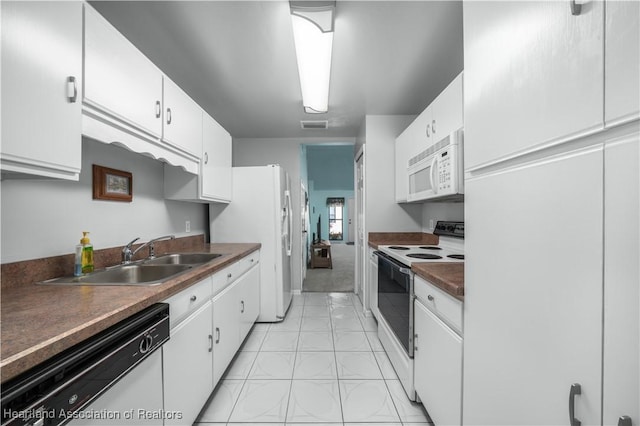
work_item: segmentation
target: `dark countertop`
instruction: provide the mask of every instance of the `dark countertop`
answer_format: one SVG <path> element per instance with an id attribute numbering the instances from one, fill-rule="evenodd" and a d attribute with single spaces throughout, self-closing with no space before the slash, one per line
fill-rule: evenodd
<path id="1" fill-rule="evenodd" d="M 417 275 L 456 298 L 462 301 L 464 300 L 464 262 L 413 262 L 410 269 Z"/>
<path id="2" fill-rule="evenodd" d="M 3 383 L 38 364 L 153 304 L 162 301 L 260 248 L 260 244 L 241 243 L 204 245 L 205 249 L 191 250 L 197 252 L 219 253 L 223 255 L 159 285 L 147 286 L 78 286 L 26 284 L 2 289 L 1 312 L 1 342 L 0 359 L 1 379 Z"/>

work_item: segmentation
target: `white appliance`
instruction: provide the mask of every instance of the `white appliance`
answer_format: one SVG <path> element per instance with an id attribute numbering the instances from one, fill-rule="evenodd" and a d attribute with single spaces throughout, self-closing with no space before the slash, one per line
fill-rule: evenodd
<path id="1" fill-rule="evenodd" d="M 411 264 L 419 262 L 464 262 L 464 223 L 438 221 L 433 234 L 439 235 L 439 243 L 435 245 L 380 245 L 376 253 L 378 258 L 378 290 L 377 295 L 378 317 L 378 336 L 410 400 L 416 400 L 414 381 L 414 332 L 413 328 L 414 312 L 414 275 L 411 271 Z"/>
<path id="2" fill-rule="evenodd" d="M 464 193 L 463 142 L 463 130 L 459 129 L 424 150 L 410 159 L 407 174 L 409 179 L 407 201 L 412 202 L 433 199 L 443 199 L 455 197 Z"/>
<path id="3" fill-rule="evenodd" d="M 275 322 L 283 320 L 292 298 L 291 281 L 292 223 L 290 182 L 287 172 L 279 164 L 255 167 L 233 167 L 233 184 L 232 202 L 220 211 L 218 206 L 210 205 L 210 220 L 211 242 L 261 243 L 260 276 L 260 307 L 259 322 Z"/>

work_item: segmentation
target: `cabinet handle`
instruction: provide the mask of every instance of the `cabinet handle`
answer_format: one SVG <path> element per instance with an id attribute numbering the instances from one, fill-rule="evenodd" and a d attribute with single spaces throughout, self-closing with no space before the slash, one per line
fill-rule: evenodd
<path id="1" fill-rule="evenodd" d="M 208 164 L 208 154 L 206 151 L 204 154 L 204 163 L 205 165 Z"/>
<path id="2" fill-rule="evenodd" d="M 156 118 L 160 118 L 161 114 L 161 105 L 159 99 L 157 102 L 156 100 L 155 107 L 156 107 L 155 114 Z"/>
<path id="3" fill-rule="evenodd" d="M 70 76 L 68 77 L 67 78 L 67 97 L 69 102 L 71 103 L 75 103 L 77 99 L 77 93 L 78 95 L 76 78 L 74 76 Z"/>
<path id="4" fill-rule="evenodd" d="M 227 278 L 231 278 L 232 276 L 232 274 L 230 273 L 228 273 Z"/>
<path id="5" fill-rule="evenodd" d="M 436 121 L 435 119 L 433 120 L 432 121 L 431 129 L 433 134 L 437 133 L 436 132 L 436 130 L 435 125 Z"/>
<path id="6" fill-rule="evenodd" d="M 172 121 L 171 108 L 167 108 L 167 123 L 168 125 L 171 124 Z"/>
<path id="7" fill-rule="evenodd" d="M 581 4 L 577 4 L 576 0 L 570 0 L 570 4 L 571 14 L 574 16 L 579 16 L 581 13 L 581 9 L 582 5 Z"/>
<path id="8" fill-rule="evenodd" d="M 418 351 L 418 338 L 419 338 L 418 334 L 414 334 L 414 351 Z"/>
<path id="9" fill-rule="evenodd" d="M 216 339 L 215 343 L 218 344 L 220 341 L 220 330 L 217 326 L 216 329 Z"/>
<path id="10" fill-rule="evenodd" d="M 430 124 L 428 124 L 426 129 L 426 133 L 427 137 L 430 137 Z"/>
<path id="11" fill-rule="evenodd" d="M 427 297 L 427 298 L 429 301 L 433 301 L 434 299 L 434 297 L 433 296 L 429 294 Z"/>
<path id="12" fill-rule="evenodd" d="M 197 296 L 196 295 L 192 295 L 190 298 L 191 303 L 192 302 L 195 302 L 197 300 Z"/>
<path id="13" fill-rule="evenodd" d="M 244 301 L 241 301 L 241 313 L 244 313 L 245 309 L 245 306 Z"/>
<path id="14" fill-rule="evenodd" d="M 209 347 L 208 352 L 212 352 L 213 350 L 213 337 L 210 333 L 210 335 L 208 335 L 209 341 Z"/>
<path id="15" fill-rule="evenodd" d="M 575 395 L 581 395 L 581 386 L 579 383 L 575 383 L 570 386 L 569 403 L 569 410 L 570 426 L 581 426 L 581 422 L 575 418 Z"/>
<path id="16" fill-rule="evenodd" d="M 616 426 L 632 426 L 632 419 L 628 416 L 624 415 L 626 416 L 621 416 L 618 421 L 618 425 Z"/>

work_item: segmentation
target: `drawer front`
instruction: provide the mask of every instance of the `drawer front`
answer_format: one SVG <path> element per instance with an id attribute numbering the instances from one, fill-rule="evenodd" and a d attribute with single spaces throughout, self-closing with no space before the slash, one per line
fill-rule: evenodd
<path id="1" fill-rule="evenodd" d="M 234 265 L 237 266 L 235 271 L 235 275 L 234 279 L 238 277 L 246 272 L 252 267 L 259 262 L 260 257 L 260 253 L 258 249 L 258 251 L 253 252 L 243 258 Z"/>
<path id="2" fill-rule="evenodd" d="M 211 277 L 207 277 L 198 283 L 172 296 L 165 301 L 170 305 L 170 326 L 173 328 L 189 315 L 209 300 L 212 295 L 212 282 Z"/>
<path id="3" fill-rule="evenodd" d="M 432 312 L 450 326 L 458 333 L 462 336 L 463 312 L 463 303 L 431 284 L 427 281 L 416 275 L 414 278 L 414 289 L 416 296 L 420 301 L 424 305 Z"/>

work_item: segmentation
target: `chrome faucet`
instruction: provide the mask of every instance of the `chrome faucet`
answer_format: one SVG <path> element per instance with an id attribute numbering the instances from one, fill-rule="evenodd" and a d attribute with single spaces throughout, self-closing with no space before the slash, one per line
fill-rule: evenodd
<path id="1" fill-rule="evenodd" d="M 175 235 L 166 235 L 160 237 L 154 238 L 143 244 L 134 251 L 132 249 L 132 245 L 141 238 L 139 237 L 136 238 L 123 247 L 122 252 L 122 264 L 126 264 L 131 263 L 132 259 L 138 251 L 147 246 L 149 247 L 149 254 L 148 258 L 151 259 L 155 258 L 155 250 L 154 243 L 160 240 L 171 239 L 171 240 L 175 239 Z"/>

